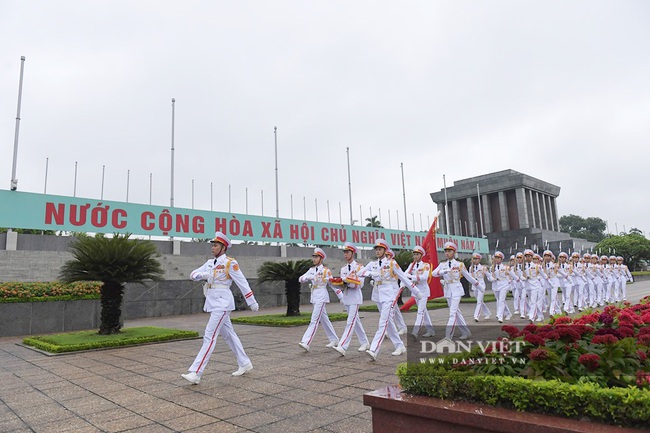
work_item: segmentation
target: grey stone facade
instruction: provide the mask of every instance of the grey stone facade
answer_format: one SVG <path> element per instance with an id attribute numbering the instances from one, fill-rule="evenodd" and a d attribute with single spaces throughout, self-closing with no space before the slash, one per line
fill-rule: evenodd
<path id="1" fill-rule="evenodd" d="M 484 237 L 488 238 L 490 250 L 499 249 L 505 253 L 531 247 L 539 249 L 551 248 L 576 251 L 587 250 L 595 244 L 578 238 L 573 240 L 569 234 L 560 232 L 556 200 L 560 192 L 560 187 L 510 169 L 457 181 L 446 190 L 447 206 L 445 206 L 445 189 L 430 194 L 432 199 L 437 205 L 440 212 L 440 231 L 451 235 Z"/>

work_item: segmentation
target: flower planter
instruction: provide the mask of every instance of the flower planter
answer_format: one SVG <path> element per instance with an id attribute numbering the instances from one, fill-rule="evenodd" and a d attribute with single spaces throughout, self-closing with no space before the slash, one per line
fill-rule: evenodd
<path id="1" fill-rule="evenodd" d="M 573 433 L 614 433 L 639 432 L 640 430 L 532 413 L 522 412 L 480 404 L 437 399 L 429 397 L 411 395 L 402 392 L 399 386 L 390 386 L 364 394 L 364 405 L 372 407 L 373 433 L 384 433 L 405 432 L 414 433 L 435 431 L 440 432 L 469 433 L 499 432 L 504 433 L 560 433 L 564 432 Z"/>

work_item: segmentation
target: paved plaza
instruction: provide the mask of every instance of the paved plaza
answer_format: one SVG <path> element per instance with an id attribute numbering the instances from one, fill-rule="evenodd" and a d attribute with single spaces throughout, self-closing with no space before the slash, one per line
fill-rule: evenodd
<path id="1" fill-rule="evenodd" d="M 366 355 L 356 351 L 358 345 L 355 338 L 345 358 L 326 346 L 327 340 L 322 330 L 318 331 L 311 353 L 304 353 L 297 345 L 307 326 L 280 328 L 234 325 L 254 366 L 251 372 L 241 377 L 232 377 L 231 373 L 237 369 L 235 358 L 221 338 L 199 385 L 191 385 L 180 377 L 192 362 L 201 344 L 200 339 L 56 356 L 48 356 L 18 345 L 21 338 L 0 338 L 0 432 L 129 432 L 133 433 L 160 432 L 333 432 L 348 433 L 372 431 L 371 410 L 361 403 L 364 392 L 397 383 L 396 366 L 406 360 L 405 356 L 391 356 L 392 344 L 385 340 L 378 362 L 370 362 Z M 132 320 L 125 323 L 126 327 L 150 325 L 195 330 L 202 333 L 208 318 L 207 314 Z M 629 285 L 628 300 L 635 301 L 650 292 L 650 281 Z M 377 328 L 378 313 L 363 313 L 363 323 L 370 338 Z M 442 333 L 448 309 L 430 312 L 438 333 Z M 474 304 L 462 304 L 464 317 L 471 319 Z M 343 307 L 339 304 L 329 304 L 328 312 L 339 312 Z M 413 324 L 416 313 L 406 313 L 406 324 Z M 262 310 L 260 314 L 285 312 L 279 308 Z M 340 335 L 345 322 L 334 322 L 335 328 Z M 528 322 L 517 318 L 511 323 L 522 326 Z M 233 312 L 232 316 L 253 314 L 249 311 Z M 309 313 L 312 307 L 305 305 L 302 310 Z M 494 315 L 496 305 L 488 303 Z"/>

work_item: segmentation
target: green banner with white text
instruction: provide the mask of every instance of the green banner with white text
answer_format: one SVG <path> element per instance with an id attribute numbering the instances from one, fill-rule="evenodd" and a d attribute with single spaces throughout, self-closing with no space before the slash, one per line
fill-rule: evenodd
<path id="1" fill-rule="evenodd" d="M 393 249 L 409 249 L 422 244 L 427 231 L 418 232 L 316 222 L 290 219 L 158 206 L 31 193 L 15 191 L 0 190 L 0 227 L 11 228 L 98 233 L 130 233 L 141 236 L 170 236 L 181 238 L 212 238 L 215 231 L 221 231 L 234 241 L 272 242 L 335 246 L 349 241 L 360 247 L 372 247 L 377 238 L 384 238 Z M 441 252 L 443 243 L 450 240 L 457 243 L 459 252 L 469 253 L 473 252 L 488 253 L 487 239 L 442 235 L 437 235 L 437 247 Z"/>

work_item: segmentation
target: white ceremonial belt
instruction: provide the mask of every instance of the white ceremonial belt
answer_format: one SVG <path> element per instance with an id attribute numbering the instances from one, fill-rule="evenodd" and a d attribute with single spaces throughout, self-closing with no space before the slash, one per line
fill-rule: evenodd
<path id="1" fill-rule="evenodd" d="M 208 290 L 217 289 L 226 290 L 230 290 L 230 286 L 228 285 L 224 285 L 218 284 L 220 285 L 214 284 L 216 285 L 210 285 L 208 288 Z"/>

